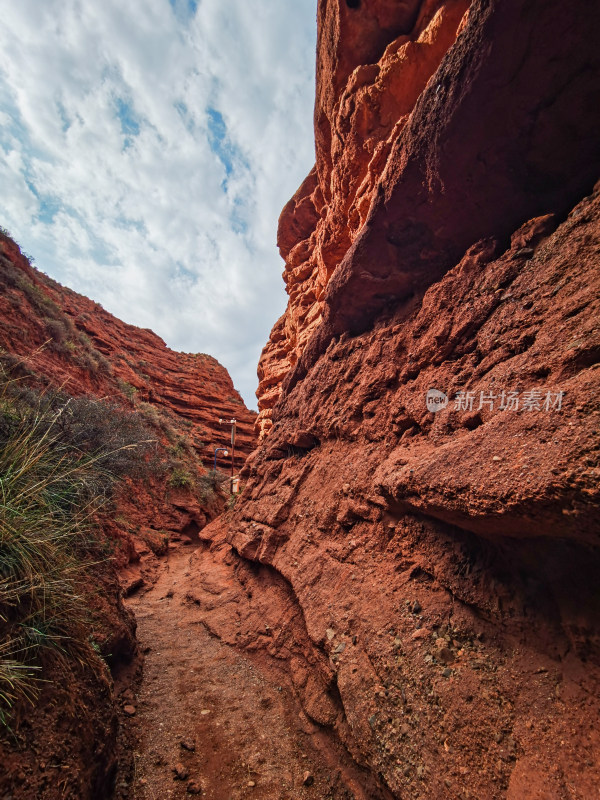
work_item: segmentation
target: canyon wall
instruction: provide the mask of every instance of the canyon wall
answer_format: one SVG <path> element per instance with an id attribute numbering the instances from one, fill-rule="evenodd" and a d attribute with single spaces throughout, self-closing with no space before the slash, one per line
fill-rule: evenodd
<path id="1" fill-rule="evenodd" d="M 235 509 L 203 530 L 208 547 L 189 588 L 209 630 L 233 644 L 273 656 L 285 667 L 305 730 L 341 740 L 363 771 L 364 786 L 352 788 L 354 797 L 539 800 L 593 797 L 600 782 L 600 597 L 596 580 L 600 565 L 599 416 L 600 362 L 600 163 L 599 6 L 589 1 L 565 7 L 557 2 L 394 3 L 363 0 L 320 0 L 315 125 L 317 164 L 281 215 L 278 242 L 286 261 L 287 311 L 275 326 L 260 362 L 260 427 L 265 437 L 244 468 L 245 489 Z"/>
<path id="2" fill-rule="evenodd" d="M 279 222 L 278 245 L 286 263 L 284 277 L 289 296 L 288 309 L 274 327 L 259 364 L 259 427 L 264 433 L 270 429 L 272 412 L 286 377 L 293 380 L 324 349 L 332 336 L 368 325 L 382 307 L 418 293 L 458 261 L 465 249 L 484 236 L 497 236 L 505 244 L 512 231 L 525 219 L 551 211 L 564 214 L 592 184 L 597 164 L 597 45 L 593 34 L 581 41 L 586 24 L 593 29 L 597 11 L 592 2 L 577 3 L 564 26 L 564 11 L 559 4 L 474 3 L 466 10 L 466 2 L 432 2 L 420 3 L 320 3 L 315 120 L 317 164 L 283 211 Z M 417 21 L 407 34 L 404 15 L 408 5 Z"/>

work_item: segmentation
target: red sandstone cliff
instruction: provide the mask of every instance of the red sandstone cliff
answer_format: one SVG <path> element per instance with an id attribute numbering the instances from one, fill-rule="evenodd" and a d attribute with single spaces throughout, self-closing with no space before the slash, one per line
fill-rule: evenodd
<path id="1" fill-rule="evenodd" d="M 284 277 L 289 298 L 288 310 L 275 326 L 259 364 L 259 430 L 265 434 L 270 428 L 271 410 L 279 397 L 282 379 L 297 362 L 309 338 L 321 322 L 326 288 L 332 275 L 363 226 L 394 144 L 407 124 L 414 105 L 453 41 L 469 4 L 466 0 L 432 1 L 397 4 L 371 2 L 355 8 L 345 3 L 321 3 L 317 63 L 317 95 L 315 108 L 316 166 L 284 209 L 279 220 L 278 245 L 286 264 Z"/>
<path id="2" fill-rule="evenodd" d="M 467 247 L 483 236 L 507 237 L 525 219 L 552 210 L 564 214 L 591 185 L 597 162 L 596 43 L 594 37 L 578 38 L 596 11 L 592 3 L 580 3 L 570 12 L 567 26 L 560 4 L 471 4 L 455 0 L 395 4 L 373 0 L 350 2 L 320 2 L 315 119 L 317 164 L 283 211 L 279 223 L 278 244 L 286 263 L 284 276 L 290 300 L 285 315 L 276 323 L 259 365 L 259 428 L 269 431 L 271 414 L 286 376 L 303 356 L 308 364 L 327 346 L 331 336 L 367 325 L 382 306 L 422 290 L 458 260 Z"/>
<path id="3" fill-rule="evenodd" d="M 600 784 L 600 593 L 599 395 L 600 385 L 600 200 L 599 5 L 531 2 L 474 0 L 465 16 L 466 4 L 320 0 L 316 121 L 317 164 L 281 216 L 278 242 L 285 259 L 289 308 L 275 326 L 259 365 L 261 426 L 270 433 L 245 466 L 246 489 L 234 511 L 204 529 L 214 548 L 196 557 L 199 567 L 190 590 L 210 630 L 230 643 L 267 653 L 286 665 L 306 730 L 340 739 L 365 772 L 361 798 L 538 800 L 594 797 Z M 449 403 L 433 414 L 425 404 L 429 389 L 444 391 Z"/>

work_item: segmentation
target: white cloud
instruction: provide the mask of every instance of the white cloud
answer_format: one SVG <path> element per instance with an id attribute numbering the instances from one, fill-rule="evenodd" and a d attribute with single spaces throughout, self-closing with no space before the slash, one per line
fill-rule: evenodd
<path id="1" fill-rule="evenodd" d="M 92 4 L 76 0 L 0 0 L 3 24 L 0 29 L 0 175 L 3 187 L 0 219 L 43 271 L 95 300 L 124 320 L 153 329 L 175 349 L 210 352 L 227 367 L 249 406 L 254 404 L 256 362 L 273 323 L 285 308 L 281 261 L 274 246 L 278 213 L 315 161 L 312 128 L 316 0 L 252 0 L 199 0 L 196 11 L 193 0 L 147 0 L 141 7 L 112 0 Z"/>

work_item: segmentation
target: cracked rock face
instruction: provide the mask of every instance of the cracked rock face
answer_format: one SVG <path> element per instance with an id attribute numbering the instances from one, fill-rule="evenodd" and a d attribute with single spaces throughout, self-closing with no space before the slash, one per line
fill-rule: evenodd
<path id="1" fill-rule="evenodd" d="M 600 494 L 598 488 L 600 309 L 600 167 L 597 45 L 588 31 L 598 29 L 598 8 L 589 2 L 572 9 L 567 26 L 558 4 L 513 2 L 403 5 L 414 27 L 370 38 L 378 13 L 397 4 L 322 2 L 319 6 L 319 62 L 316 110 L 317 164 L 283 212 L 279 234 L 290 298 L 287 312 L 276 324 L 260 363 L 262 426 L 270 433 L 245 464 L 245 491 L 232 514 L 204 529 L 227 591 L 227 603 L 199 599 L 212 631 L 244 647 L 265 650 L 285 664 L 306 717 L 343 744 L 373 782 L 365 797 L 536 799 L 592 796 L 600 783 L 600 609 L 597 576 L 600 565 Z M 365 43 L 353 38 L 351 13 L 369 15 Z M 272 632 L 265 638 L 258 620 Z"/>

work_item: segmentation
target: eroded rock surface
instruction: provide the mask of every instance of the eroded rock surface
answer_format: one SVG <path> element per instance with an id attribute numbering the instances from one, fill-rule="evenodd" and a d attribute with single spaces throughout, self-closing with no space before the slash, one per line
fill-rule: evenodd
<path id="1" fill-rule="evenodd" d="M 510 248 L 498 254 L 495 243 L 480 241 L 424 296 L 380 318 L 371 331 L 337 339 L 277 409 L 277 420 L 265 443 L 246 463 L 246 488 L 233 517 L 213 522 L 202 534 L 214 538 L 214 560 L 227 592 L 214 597 L 203 579 L 196 579 L 193 591 L 213 632 L 235 645 L 262 649 L 286 663 L 307 717 L 343 742 L 358 763 L 380 777 L 379 796 L 438 798 L 590 798 L 598 786 L 600 741 L 595 722 L 600 712 L 600 606 L 596 576 L 600 566 L 599 413 L 597 401 L 600 353 L 598 247 L 600 232 L 599 191 L 577 205 L 562 224 L 550 216 L 532 220 L 514 233 Z M 445 391 L 450 403 L 434 414 L 424 402 L 430 387 Z M 519 409 L 509 404 L 510 392 L 518 393 Z"/>
<path id="2" fill-rule="evenodd" d="M 359 3 L 323 2 L 319 4 L 319 35 L 315 124 L 317 164 L 280 216 L 278 243 L 286 264 L 284 276 L 289 296 L 288 308 L 274 328 L 259 365 L 259 429 L 266 433 L 284 380 L 296 381 L 325 349 L 332 336 L 367 327 L 384 306 L 419 293 L 459 260 L 467 248 L 482 237 L 495 236 L 505 243 L 516 227 L 530 218 L 552 212 L 565 214 L 593 184 L 599 170 L 597 85 L 598 53 L 595 38 L 585 32 L 597 28 L 598 9 L 591 3 L 582 3 L 570 10 L 568 26 L 564 24 L 564 7 L 558 3 L 488 3 L 438 2 L 395 4 L 364 1 Z M 406 31 L 411 15 L 417 15 L 414 27 Z"/>

